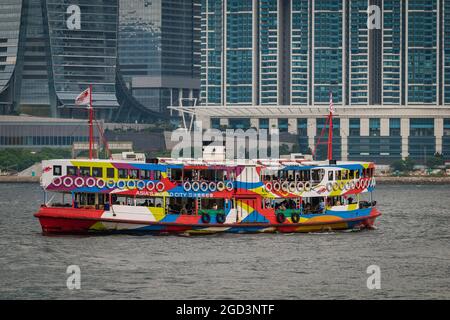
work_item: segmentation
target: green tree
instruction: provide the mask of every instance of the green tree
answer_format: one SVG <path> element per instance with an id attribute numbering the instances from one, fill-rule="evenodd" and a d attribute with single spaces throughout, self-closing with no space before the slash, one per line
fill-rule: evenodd
<path id="1" fill-rule="evenodd" d="M 441 153 L 435 153 L 433 157 L 431 157 L 427 158 L 426 163 L 426 165 L 430 168 L 434 169 L 438 167 L 444 165 L 444 159 Z"/>
<path id="2" fill-rule="evenodd" d="M 393 172 L 394 171 L 398 171 L 402 172 L 405 171 L 405 167 L 404 160 L 395 160 L 390 166 Z"/>
<path id="3" fill-rule="evenodd" d="M 414 170 L 414 166 L 416 165 L 415 161 L 410 158 L 411 157 L 406 157 L 404 160 L 405 171 L 412 171 Z"/>
<path id="4" fill-rule="evenodd" d="M 280 147 L 280 152 L 279 150 L 280 155 L 286 155 L 290 154 L 290 149 L 288 145 L 284 144 L 283 143 Z"/>

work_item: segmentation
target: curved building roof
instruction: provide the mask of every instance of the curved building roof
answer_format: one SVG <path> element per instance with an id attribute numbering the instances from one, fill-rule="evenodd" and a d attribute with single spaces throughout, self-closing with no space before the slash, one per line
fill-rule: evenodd
<path id="1" fill-rule="evenodd" d="M 7 89 L 11 78 L 14 72 L 17 58 L 20 25 L 22 5 L 21 1 L 13 0 L 2 0 L 0 7 L 0 94 Z"/>

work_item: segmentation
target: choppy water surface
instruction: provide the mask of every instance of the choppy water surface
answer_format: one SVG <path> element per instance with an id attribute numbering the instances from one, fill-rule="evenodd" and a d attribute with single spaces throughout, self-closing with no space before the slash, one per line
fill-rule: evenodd
<path id="1" fill-rule="evenodd" d="M 377 230 L 370 231 L 317 234 L 267 235 L 223 235 L 199 237 L 164 236 L 70 236 L 46 237 L 41 235 L 39 223 L 32 215 L 41 203 L 42 193 L 38 185 L 18 184 L 0 184 L 0 298 L 51 299 L 116 299 L 120 298 L 155 299 L 276 299 L 391 298 L 395 299 L 408 298 L 450 298 L 450 192 L 448 186 L 378 186 L 376 196 L 382 216 L 377 223 Z M 69 265 L 78 265 L 81 269 L 81 290 L 69 291 L 66 286 L 66 270 Z M 381 290 L 368 290 L 366 284 L 367 276 L 366 270 L 369 265 L 378 265 L 381 269 Z"/>

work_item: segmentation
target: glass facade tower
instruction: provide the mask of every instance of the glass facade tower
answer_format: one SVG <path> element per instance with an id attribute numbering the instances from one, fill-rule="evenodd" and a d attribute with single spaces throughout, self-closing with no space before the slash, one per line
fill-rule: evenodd
<path id="1" fill-rule="evenodd" d="M 353 105 L 440 105 L 450 103 L 450 5 L 448 0 L 247 0 L 203 0 L 202 5 L 202 104 L 207 105 L 249 105 L 327 105 L 331 90 L 336 104 Z M 380 30 L 368 29 L 369 9 L 373 4 L 380 7 Z"/>
<path id="2" fill-rule="evenodd" d="M 382 56 L 382 90 L 382 104 L 391 104 L 398 105 L 402 103 L 402 98 L 401 94 L 402 90 L 402 21 L 402 5 L 400 1 L 396 0 L 385 0 L 382 2 L 384 15 L 383 19 L 382 42 L 383 49 Z"/>
<path id="3" fill-rule="evenodd" d="M 329 92 L 333 92 L 335 104 L 342 102 L 345 90 L 343 85 L 344 81 L 344 75 L 343 62 L 345 54 L 344 49 L 345 48 L 343 35 L 345 27 L 344 22 L 344 1 L 322 0 L 312 2 L 313 8 L 313 43 L 312 47 L 313 65 L 313 104 L 319 103 L 327 103 L 329 100 Z"/>
<path id="4" fill-rule="evenodd" d="M 48 30 L 49 44 L 49 49 L 51 53 L 51 77 L 52 83 L 50 95 L 54 94 L 58 108 L 57 112 L 63 116 L 86 115 L 73 108 L 76 96 L 91 84 L 93 85 L 93 106 L 99 110 L 105 108 L 110 109 L 119 107 L 116 97 L 117 36 L 118 10 L 118 0 L 79 0 L 75 2 L 68 0 L 59 1 L 47 0 L 44 3 L 44 28 Z M 78 5 L 80 12 L 80 28 L 72 29 L 67 26 L 70 15 L 70 5 Z"/>
<path id="5" fill-rule="evenodd" d="M 430 0 L 426 1 L 420 0 L 408 0 L 406 9 L 407 35 L 406 39 L 407 43 L 406 63 L 407 69 L 407 82 L 406 91 L 408 103 L 415 104 L 436 104 L 438 100 L 438 93 L 437 88 L 438 76 L 437 67 L 439 58 L 437 49 L 439 40 L 437 36 L 439 27 L 438 12 L 438 0 Z"/>
<path id="6" fill-rule="evenodd" d="M 14 80 L 13 76 L 16 66 L 19 41 L 19 35 L 22 7 L 19 1 L 13 0 L 3 0 L 0 6 L 0 113 L 5 113 L 9 111 L 13 108 L 13 90 Z"/>
<path id="7" fill-rule="evenodd" d="M 145 107 L 158 112 L 167 112 L 167 107 L 178 105 L 180 99 L 188 99 L 198 98 L 200 86 L 200 1 L 192 0 L 120 0 L 119 47 L 119 53 L 120 69 L 134 97 Z"/>

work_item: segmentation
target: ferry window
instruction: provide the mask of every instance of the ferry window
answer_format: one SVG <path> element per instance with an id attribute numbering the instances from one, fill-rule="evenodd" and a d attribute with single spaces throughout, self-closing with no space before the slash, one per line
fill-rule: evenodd
<path id="1" fill-rule="evenodd" d="M 333 181 L 334 180 L 334 176 L 333 171 L 329 171 L 328 174 L 328 179 L 329 181 Z"/>
<path id="2" fill-rule="evenodd" d="M 312 170 L 312 177 L 313 181 L 321 181 L 323 179 L 324 175 L 325 174 L 323 169 L 314 169 L 316 170 Z"/>
<path id="3" fill-rule="evenodd" d="M 112 203 L 116 205 L 133 205 L 134 201 L 134 198 L 125 196 L 121 196 L 113 195 L 112 198 Z"/>
<path id="4" fill-rule="evenodd" d="M 107 168 L 107 178 L 114 178 L 115 174 L 115 169 L 113 168 Z"/>
<path id="5" fill-rule="evenodd" d="M 148 170 L 140 170 L 139 175 L 141 180 L 142 179 L 150 179 L 150 171 Z"/>
<path id="6" fill-rule="evenodd" d="M 206 210 L 223 210 L 224 208 L 224 200 L 222 199 L 201 199 L 201 209 Z"/>
<path id="7" fill-rule="evenodd" d="M 354 179 L 354 170 L 350 170 L 349 173 L 349 179 Z"/>
<path id="8" fill-rule="evenodd" d="M 135 169 L 131 169 L 129 172 L 129 175 L 130 179 L 138 179 L 139 176 L 138 173 L 139 170 Z"/>
<path id="9" fill-rule="evenodd" d="M 287 172 L 288 178 L 289 181 L 293 181 L 294 179 L 294 171 L 292 170 L 290 170 Z"/>
<path id="10" fill-rule="evenodd" d="M 74 176 L 78 175 L 77 174 L 77 167 L 73 166 L 68 166 L 67 169 L 67 175 Z"/>
<path id="11" fill-rule="evenodd" d="M 91 206 L 95 205 L 95 194 L 87 194 L 87 205 Z"/>
<path id="12" fill-rule="evenodd" d="M 343 170 L 343 178 L 344 180 L 348 179 L 348 174 L 349 176 L 348 171 L 349 170 Z"/>
<path id="13" fill-rule="evenodd" d="M 90 167 L 80 167 L 80 175 L 84 177 L 86 176 L 90 176 Z"/>
<path id="14" fill-rule="evenodd" d="M 211 181 L 215 180 L 215 175 L 216 171 L 214 170 L 200 170 L 200 179 L 202 180 Z"/>
<path id="15" fill-rule="evenodd" d="M 161 172 L 159 171 L 153 171 L 153 179 L 156 180 L 160 180 L 161 178 Z"/>
<path id="16" fill-rule="evenodd" d="M 173 214 L 192 214 L 194 213 L 195 203 L 195 199 L 191 198 L 169 198 L 168 201 L 168 213 Z"/>
<path id="17" fill-rule="evenodd" d="M 99 177 L 99 178 L 103 177 L 103 169 L 98 167 L 94 167 L 93 169 L 92 167 L 92 176 L 95 177 Z"/>
<path id="18" fill-rule="evenodd" d="M 124 179 L 128 178 L 127 170 L 125 169 L 118 169 L 118 177 Z"/>
<path id="19" fill-rule="evenodd" d="M 182 173 L 183 175 L 182 169 L 170 169 L 171 171 L 171 180 L 176 181 L 181 181 L 182 179 Z"/>
<path id="20" fill-rule="evenodd" d="M 341 180 L 342 176 L 342 172 L 340 171 L 336 171 L 336 180 Z"/>
<path id="21" fill-rule="evenodd" d="M 56 176 L 61 176 L 62 174 L 62 166 L 53 166 L 53 175 Z"/>
<path id="22" fill-rule="evenodd" d="M 360 171 L 359 170 L 355 170 L 355 179 L 359 179 L 360 175 Z"/>
<path id="23" fill-rule="evenodd" d="M 194 170 L 184 170 L 183 175 L 185 180 L 193 180 L 194 174 Z"/>
<path id="24" fill-rule="evenodd" d="M 148 197 L 136 197 L 136 206 L 155 207 L 162 207 L 163 203 L 163 198 L 161 197 L 150 197 L 146 196 Z"/>

